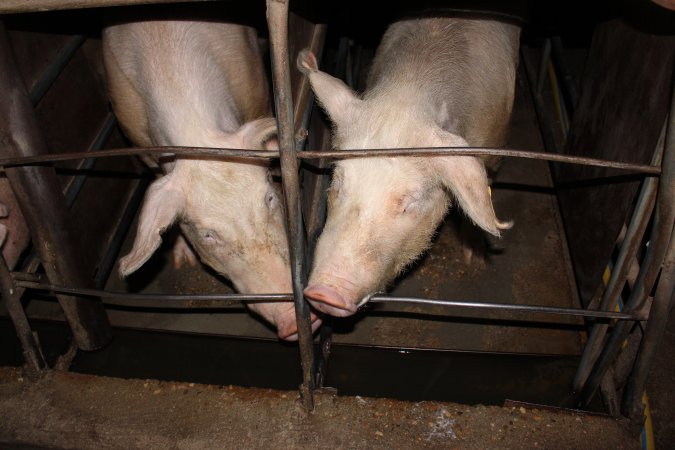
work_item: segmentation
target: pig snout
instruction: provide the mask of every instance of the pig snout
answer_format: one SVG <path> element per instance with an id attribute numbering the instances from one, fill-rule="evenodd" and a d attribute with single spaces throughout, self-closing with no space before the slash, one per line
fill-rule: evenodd
<path id="1" fill-rule="evenodd" d="M 311 305 L 318 310 L 329 315 L 337 317 L 345 317 L 355 314 L 358 308 L 367 301 L 370 295 L 363 296 L 354 290 L 355 286 L 347 280 L 340 278 L 335 278 L 330 280 L 322 280 L 314 282 L 310 281 L 309 286 L 304 290 L 304 294 L 308 299 Z"/>

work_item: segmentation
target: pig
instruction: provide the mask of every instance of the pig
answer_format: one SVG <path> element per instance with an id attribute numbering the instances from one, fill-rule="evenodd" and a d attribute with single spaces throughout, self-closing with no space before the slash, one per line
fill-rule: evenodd
<path id="1" fill-rule="evenodd" d="M 245 25 L 192 20 L 146 20 L 113 22 L 103 30 L 102 39 L 107 86 L 113 109 L 126 135 L 137 146 L 185 146 L 276 150 L 278 146 L 276 140 L 276 122 L 270 115 L 268 86 L 255 30 Z M 239 293 L 287 293 L 292 291 L 288 248 L 283 219 L 283 205 L 272 183 L 267 165 L 257 160 L 213 160 L 197 157 L 179 157 L 159 164 L 165 173 L 148 188 L 140 214 L 138 228 L 130 253 L 119 260 L 120 276 L 127 276 L 141 267 L 160 246 L 162 233 L 175 222 L 203 262 L 231 280 Z M 275 326 L 279 337 L 289 340 L 298 339 L 293 303 L 251 303 L 248 307 Z M 189 246 L 179 239 L 173 257 L 179 260 L 192 258 Z M 314 316 L 314 330 L 321 322 Z"/>
<path id="2" fill-rule="evenodd" d="M 403 20 L 389 26 L 376 52 L 362 96 L 358 96 L 341 81 L 318 70 L 315 56 L 305 49 L 298 57 L 297 66 L 309 79 L 316 98 L 333 123 L 333 147 L 337 149 L 375 149 L 421 147 L 500 146 L 504 143 L 513 103 L 520 31 L 517 25 L 494 20 L 444 17 Z M 304 295 L 317 310 L 338 317 L 353 315 L 375 293 L 382 290 L 429 246 L 432 237 L 453 200 L 476 226 L 497 237 L 512 224 L 498 219 L 493 208 L 484 159 L 472 156 L 449 156 L 445 157 L 364 157 L 336 161 L 328 197 L 328 217 L 316 246 L 313 265 Z"/>

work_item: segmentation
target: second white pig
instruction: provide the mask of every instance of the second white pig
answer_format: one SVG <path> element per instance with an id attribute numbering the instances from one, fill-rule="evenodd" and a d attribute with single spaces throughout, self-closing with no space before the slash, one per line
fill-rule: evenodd
<path id="1" fill-rule="evenodd" d="M 318 70 L 315 57 L 306 50 L 299 55 L 298 66 L 309 78 L 316 97 L 334 123 L 333 147 L 340 149 L 475 146 L 503 146 L 513 103 L 520 30 L 518 26 L 498 21 L 461 18 L 429 18 L 396 22 L 388 28 L 377 51 L 363 96 L 358 96 L 339 80 Z M 362 158 L 341 160 L 336 163 L 328 200 L 328 219 L 316 247 L 313 266 L 305 294 L 313 306 L 326 313 L 337 316 L 350 316 L 376 292 L 381 290 L 428 247 L 432 236 L 453 200 L 478 227 L 496 236 L 511 225 L 497 219 L 492 204 L 484 160 L 469 156 L 432 157 Z"/>

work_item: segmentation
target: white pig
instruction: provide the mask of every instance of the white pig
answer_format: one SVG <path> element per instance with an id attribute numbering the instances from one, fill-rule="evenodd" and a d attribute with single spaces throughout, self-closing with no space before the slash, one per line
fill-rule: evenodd
<path id="1" fill-rule="evenodd" d="M 255 149 L 276 149 L 276 124 L 270 113 L 268 87 L 255 29 L 246 26 L 208 21 L 170 20 L 149 20 L 114 24 L 103 30 L 103 53 L 109 92 L 114 110 L 127 136 L 138 146 L 183 146 Z M 287 293 L 292 291 L 287 241 L 283 221 L 283 209 L 265 164 L 254 160 L 213 160 L 183 157 L 162 166 L 168 173 L 157 180 L 148 189 L 140 215 L 138 228 L 131 252 L 120 260 L 120 273 L 124 277 L 141 267 L 160 245 L 162 232 L 176 222 L 203 262 L 231 280 L 240 293 Z M 292 303 L 253 303 L 248 306 L 276 326 L 279 337 L 290 340 L 297 339 L 294 309 Z M 184 242 L 177 247 L 189 258 L 190 250 Z"/>
<path id="2" fill-rule="evenodd" d="M 520 30 L 518 26 L 497 21 L 460 18 L 428 18 L 396 22 L 388 28 L 377 51 L 369 76 L 365 93 L 360 98 L 339 80 L 318 70 L 314 55 L 305 50 L 298 56 L 298 68 L 308 76 L 317 99 L 334 123 L 333 146 L 338 149 L 474 146 L 496 146 L 503 145 L 513 103 Z M 316 247 L 313 266 L 305 295 L 316 309 L 335 316 L 350 316 L 375 293 L 381 290 L 429 246 L 431 238 L 453 199 L 476 226 L 496 236 L 511 224 L 497 219 L 493 208 L 484 160 L 469 156 L 443 157 L 356 158 L 336 162 L 328 200 L 328 219 Z"/>

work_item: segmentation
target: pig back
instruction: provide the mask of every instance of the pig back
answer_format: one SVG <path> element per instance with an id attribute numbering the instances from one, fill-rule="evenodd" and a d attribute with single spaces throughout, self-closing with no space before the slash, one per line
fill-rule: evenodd
<path id="1" fill-rule="evenodd" d="M 429 18 L 396 22 L 388 28 L 378 49 L 368 77 L 366 98 L 397 90 L 416 99 L 418 111 L 435 118 L 438 125 L 445 130 L 463 137 L 471 146 L 499 146 L 504 145 L 513 102 L 519 43 L 520 29 L 517 25 L 490 19 L 448 18 Z"/>
<path id="2" fill-rule="evenodd" d="M 149 21 L 117 22 L 107 27 L 103 34 L 103 47 L 108 87 L 113 107 L 124 130 L 136 145 L 204 145 L 198 139 L 206 130 L 233 132 L 243 123 L 269 115 L 270 109 L 268 88 L 257 40 L 257 33 L 253 28 L 237 24 L 183 20 Z"/>

